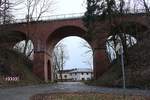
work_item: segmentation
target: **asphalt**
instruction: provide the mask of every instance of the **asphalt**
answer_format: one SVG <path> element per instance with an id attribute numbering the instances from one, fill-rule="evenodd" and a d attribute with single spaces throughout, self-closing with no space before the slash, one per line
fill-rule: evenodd
<path id="1" fill-rule="evenodd" d="M 59 83 L 51 85 L 46 84 L 42 85 L 26 86 L 22 87 L 18 87 L 10 88 L 0 89 L 0 100 L 29 100 L 30 97 L 36 94 L 51 93 L 69 93 L 73 92 L 84 93 L 109 93 L 118 94 L 135 95 L 139 95 L 150 96 L 150 90 L 146 90 L 130 89 L 125 89 L 127 90 L 116 88 L 108 88 L 93 86 L 89 86 L 84 84 L 80 82 L 63 82 Z"/>

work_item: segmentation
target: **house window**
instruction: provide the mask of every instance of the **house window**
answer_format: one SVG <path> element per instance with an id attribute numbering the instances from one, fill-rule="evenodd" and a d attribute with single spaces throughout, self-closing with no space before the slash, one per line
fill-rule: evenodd
<path id="1" fill-rule="evenodd" d="M 88 75 L 90 73 L 85 73 Z"/>
<path id="2" fill-rule="evenodd" d="M 77 73 L 74 74 L 77 75 Z"/>
<path id="3" fill-rule="evenodd" d="M 83 75 L 85 73 L 80 73 Z"/>
<path id="4" fill-rule="evenodd" d="M 83 77 L 82 80 L 85 80 Z"/>
<path id="5" fill-rule="evenodd" d="M 67 78 L 67 75 L 64 75 L 65 78 Z"/>
<path id="6" fill-rule="evenodd" d="M 90 78 L 87 78 L 87 80 L 90 80 Z"/>

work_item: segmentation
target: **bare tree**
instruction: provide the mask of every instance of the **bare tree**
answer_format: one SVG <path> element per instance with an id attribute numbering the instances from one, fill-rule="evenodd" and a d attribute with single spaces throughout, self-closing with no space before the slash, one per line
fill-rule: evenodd
<path id="1" fill-rule="evenodd" d="M 25 53 L 26 57 L 32 60 L 33 58 L 33 52 L 34 54 L 33 49 L 34 49 L 33 44 L 31 40 L 29 40 L 27 45 L 27 49 Z M 22 53 L 24 50 L 25 45 L 25 41 L 20 41 L 22 42 L 18 42 L 14 47 L 14 51 L 15 50 Z"/>
<path id="2" fill-rule="evenodd" d="M 16 16 L 13 15 L 13 11 L 16 11 L 18 9 L 15 9 L 15 7 L 21 4 L 23 0 L 0 0 L 0 20 L 1 24 L 7 24 L 13 21 L 14 21 L 14 17 Z"/>
<path id="3" fill-rule="evenodd" d="M 55 48 L 53 52 L 53 62 L 54 68 L 57 73 L 58 71 L 61 79 L 61 81 L 63 81 L 62 77 L 62 73 L 64 68 L 64 66 L 69 56 L 68 55 L 66 51 L 66 48 L 64 44 L 62 43 L 58 43 Z"/>
<path id="4" fill-rule="evenodd" d="M 49 13 L 51 7 L 53 3 L 53 1 L 51 0 L 26 0 L 25 4 L 26 6 L 27 12 L 26 16 L 27 26 L 27 32 L 26 30 L 27 36 L 25 40 L 25 44 L 23 53 L 26 54 L 27 48 L 27 44 L 29 44 L 29 35 L 30 31 L 29 33 L 30 22 L 33 21 L 38 21 L 41 17 L 43 14 L 48 13 Z M 32 51 L 31 53 L 28 54 L 32 54 L 33 51 L 33 50 L 29 50 Z"/>
<path id="5" fill-rule="evenodd" d="M 9 0 L 0 0 L 0 18 L 1 24 L 5 24 L 9 23 L 12 19 L 13 17 L 11 13 L 12 5 Z"/>
<path id="6" fill-rule="evenodd" d="M 92 69 L 93 69 L 93 51 L 90 45 L 85 41 L 81 41 L 81 47 L 86 49 L 85 53 L 83 54 L 86 56 L 88 56 L 86 60 L 85 58 L 85 61 L 82 62 L 86 64 Z"/>
<path id="7" fill-rule="evenodd" d="M 54 4 L 52 0 L 26 0 L 26 3 L 25 3 L 27 10 L 27 15 L 26 16 L 27 22 L 34 21 L 32 20 L 37 21 L 41 18 L 41 17 L 43 14 L 48 13 L 52 11 L 52 5 Z"/>
<path id="8" fill-rule="evenodd" d="M 148 0 L 146 3 L 146 0 L 141 0 L 142 4 L 143 3 L 146 13 L 149 13 L 150 12 Z"/>

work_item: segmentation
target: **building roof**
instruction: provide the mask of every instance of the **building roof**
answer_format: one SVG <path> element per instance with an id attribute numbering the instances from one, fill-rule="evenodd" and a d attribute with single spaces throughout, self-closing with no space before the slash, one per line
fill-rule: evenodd
<path id="1" fill-rule="evenodd" d="M 89 73 L 93 72 L 92 69 L 88 68 L 76 68 L 78 69 L 74 69 L 73 71 L 70 71 L 70 73 L 82 73 L 91 72 Z"/>
<path id="2" fill-rule="evenodd" d="M 61 70 L 62 73 L 68 73 L 74 70 L 75 69 L 68 69 L 64 70 Z M 59 73 L 60 73 L 60 71 L 56 71 Z"/>
<path id="3" fill-rule="evenodd" d="M 94 71 L 92 69 L 88 68 L 77 68 L 73 69 L 69 69 L 63 70 L 61 72 L 64 73 L 88 73 L 86 72 L 91 73 Z M 60 72 L 59 70 L 58 73 L 60 73 Z"/>

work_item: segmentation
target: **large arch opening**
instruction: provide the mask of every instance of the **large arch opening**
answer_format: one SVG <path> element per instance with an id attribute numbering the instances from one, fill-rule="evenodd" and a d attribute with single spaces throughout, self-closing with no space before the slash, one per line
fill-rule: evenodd
<path id="1" fill-rule="evenodd" d="M 73 26 L 67 26 L 59 28 L 52 33 L 49 37 L 47 41 L 47 45 L 49 54 L 52 56 L 51 61 L 51 66 L 53 70 L 51 74 L 53 74 L 53 79 L 55 79 L 59 80 L 62 78 L 67 81 L 70 80 L 70 81 L 85 80 L 91 80 L 89 79 L 93 78 L 93 53 L 92 49 L 91 44 L 86 41 L 85 36 L 85 30 L 79 27 Z M 68 58 L 66 62 L 64 64 L 63 68 L 58 69 L 58 67 L 56 71 L 56 68 L 58 61 L 55 60 L 58 58 L 55 58 L 56 54 L 60 54 L 62 51 L 61 52 L 62 47 L 64 50 L 64 48 L 67 50 L 63 53 L 68 53 Z M 77 78 L 77 73 L 82 74 L 80 75 L 85 77 L 83 77 Z M 61 75 L 60 77 L 60 73 L 63 73 L 62 77 Z M 55 55 L 54 53 L 55 51 Z M 55 61 L 55 65 L 54 63 Z"/>
<path id="2" fill-rule="evenodd" d="M 52 53 L 53 61 L 53 66 L 55 70 L 55 78 L 53 79 L 60 81 L 76 81 L 87 80 L 91 80 L 93 77 L 93 52 L 91 46 L 82 38 L 75 36 L 71 36 L 64 38 L 58 42 L 54 48 L 53 55 Z"/>
<path id="3" fill-rule="evenodd" d="M 14 45 L 13 49 L 14 47 L 14 51 L 15 49 L 16 51 L 21 53 L 25 55 L 28 59 L 33 60 L 34 58 L 34 46 L 32 41 L 30 40 L 22 40 L 18 42 Z"/>
<path id="4" fill-rule="evenodd" d="M 1 33 L 0 36 L 0 46 L 7 48 L 12 48 L 13 46 L 14 45 L 18 42 L 23 40 L 26 39 L 26 35 L 24 33 L 16 31 L 3 31 L 5 32 L 0 32 Z"/>

